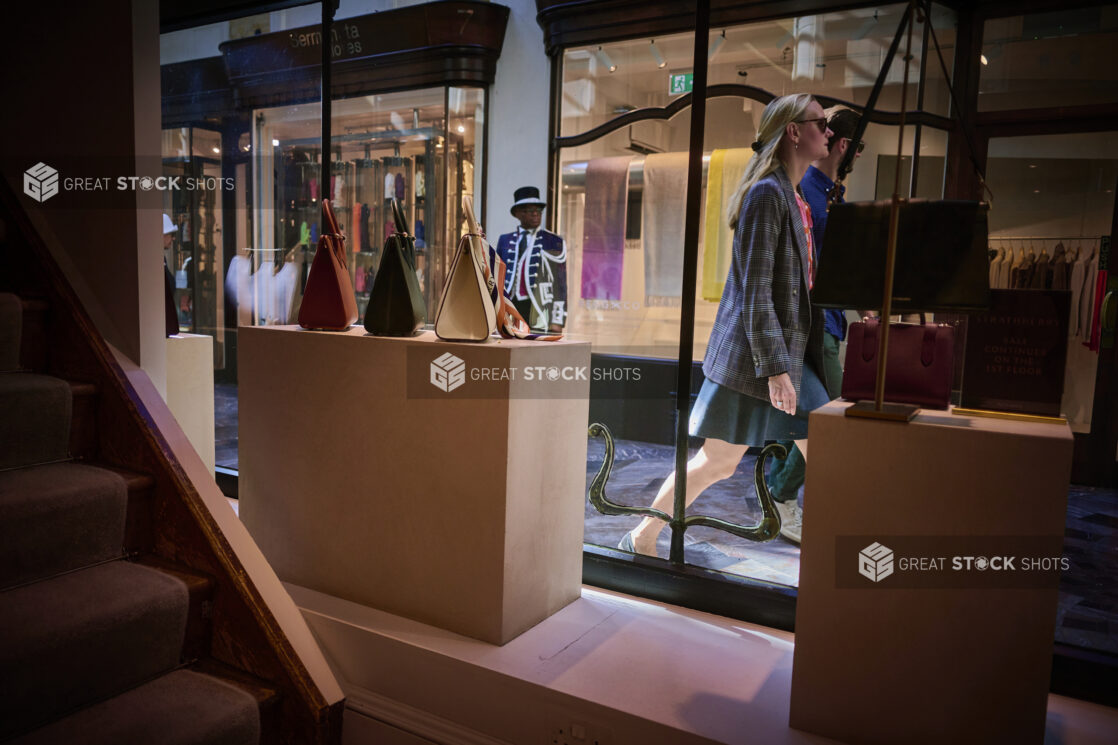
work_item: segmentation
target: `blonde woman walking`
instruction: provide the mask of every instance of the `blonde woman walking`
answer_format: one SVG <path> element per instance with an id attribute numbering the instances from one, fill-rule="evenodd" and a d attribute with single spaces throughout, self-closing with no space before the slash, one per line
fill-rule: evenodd
<path id="1" fill-rule="evenodd" d="M 732 261 L 703 364 L 705 379 L 690 418 L 690 434 L 707 439 L 701 449 L 687 464 L 686 506 L 711 485 L 732 475 L 748 448 L 773 440 L 795 440 L 806 458 L 807 414 L 830 400 L 822 378 L 822 317 L 815 323 L 809 296 L 814 277 L 815 251 L 812 242 L 810 210 L 798 186 L 810 163 L 826 156 L 830 132 L 822 107 L 807 93 L 776 98 L 764 109 L 752 157 L 733 197 L 729 223 L 735 232 Z M 618 544 L 621 549 L 655 556 L 657 538 L 665 522 L 647 517 Z M 651 506 L 671 514 L 675 476 L 673 472 L 663 484 Z M 783 521 L 799 519 L 790 507 L 777 505 Z"/>

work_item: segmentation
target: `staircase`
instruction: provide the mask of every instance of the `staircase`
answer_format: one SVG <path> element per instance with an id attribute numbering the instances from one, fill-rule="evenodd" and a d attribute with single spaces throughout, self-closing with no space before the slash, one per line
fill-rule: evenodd
<path id="1" fill-rule="evenodd" d="M 19 209 L 7 202 L 0 218 L 0 744 L 241 745 L 260 743 L 335 743 L 340 741 L 341 704 L 327 706 L 158 432 L 105 345 Z"/>

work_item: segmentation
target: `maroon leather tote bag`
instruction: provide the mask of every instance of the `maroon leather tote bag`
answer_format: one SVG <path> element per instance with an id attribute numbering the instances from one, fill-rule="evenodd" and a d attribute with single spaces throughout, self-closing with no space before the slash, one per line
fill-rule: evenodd
<path id="1" fill-rule="evenodd" d="M 355 323 L 358 317 L 358 309 L 347 262 L 344 241 L 330 201 L 326 199 L 321 201 L 323 221 L 322 231 L 307 280 L 297 322 L 302 328 L 345 331 Z"/>
<path id="2" fill-rule="evenodd" d="M 912 404 L 927 408 L 946 409 L 949 404 L 953 377 L 954 329 L 950 325 L 893 323 L 890 327 L 885 389 L 885 401 Z M 853 401 L 874 399 L 877 365 L 879 320 L 867 319 L 849 326 L 842 387 L 842 398 Z"/>

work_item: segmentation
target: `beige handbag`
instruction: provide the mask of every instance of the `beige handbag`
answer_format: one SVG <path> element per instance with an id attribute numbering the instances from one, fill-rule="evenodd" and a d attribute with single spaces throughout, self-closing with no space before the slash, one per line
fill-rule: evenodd
<path id="1" fill-rule="evenodd" d="M 463 195 L 463 205 L 468 231 L 460 240 L 452 263 L 435 319 L 434 329 L 438 337 L 444 340 L 486 342 L 496 327 L 496 312 L 492 294 L 497 280 L 491 275 L 489 258 L 490 248 L 474 214 L 471 195 Z"/>

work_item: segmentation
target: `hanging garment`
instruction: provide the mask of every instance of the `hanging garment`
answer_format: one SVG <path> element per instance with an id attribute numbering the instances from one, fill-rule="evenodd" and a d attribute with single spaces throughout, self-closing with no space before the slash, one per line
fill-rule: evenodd
<path id="1" fill-rule="evenodd" d="M 362 212 L 364 205 L 358 202 L 353 204 L 348 241 L 354 254 L 356 254 L 362 250 L 362 244 L 360 239 L 361 231 L 361 224 Z"/>
<path id="2" fill-rule="evenodd" d="M 586 169 L 582 267 L 581 276 L 581 297 L 585 299 L 621 300 L 621 295 L 628 194 L 628 173 L 631 156 L 608 157 L 590 160 Z"/>
<path id="3" fill-rule="evenodd" d="M 360 250 L 367 253 L 372 251 L 371 246 L 368 227 L 371 216 L 371 210 L 368 204 L 361 204 L 359 212 L 360 215 L 358 233 L 358 239 L 360 246 Z"/>
<path id="4" fill-rule="evenodd" d="M 1061 241 L 1054 249 L 1052 260 L 1050 266 L 1051 277 L 1050 288 L 1054 290 L 1069 290 L 1068 275 L 1067 252 Z"/>
<path id="5" fill-rule="evenodd" d="M 645 258 L 645 293 L 647 297 L 677 298 L 682 295 L 683 252 L 686 204 L 688 153 L 666 153 L 647 155 L 644 164 L 644 188 L 642 210 L 642 240 Z"/>
<path id="6" fill-rule="evenodd" d="M 993 258 L 991 259 L 989 267 L 989 285 L 992 289 L 997 287 L 997 279 L 1001 264 L 1004 259 L 1004 254 L 1001 249 L 997 249 Z"/>
<path id="7" fill-rule="evenodd" d="M 1084 275 L 1080 292 L 1079 319 L 1079 326 L 1077 334 L 1081 341 L 1086 342 L 1090 340 L 1093 320 L 1095 292 L 1098 273 L 1098 256 L 1093 246 L 1088 254 L 1084 263 Z"/>
<path id="8" fill-rule="evenodd" d="M 745 148 L 719 149 L 713 151 L 708 171 L 703 258 L 702 298 L 714 303 L 720 300 L 732 258 L 733 231 L 727 221 L 730 202 L 747 164 L 752 151 Z"/>
<path id="9" fill-rule="evenodd" d="M 1048 289 L 1050 286 L 1050 258 L 1046 251 L 1042 250 L 1034 264 L 1033 271 L 1030 278 L 1029 289 Z"/>
<path id="10" fill-rule="evenodd" d="M 1082 321 L 1081 312 L 1083 283 L 1089 261 L 1089 254 L 1079 249 L 1074 260 L 1071 264 L 1069 270 L 1069 289 L 1071 293 L 1071 304 L 1069 316 L 1069 338 L 1078 338 Z"/>
<path id="11" fill-rule="evenodd" d="M 402 206 L 405 202 L 406 190 L 406 176 L 402 173 L 396 173 L 394 180 L 394 195 L 397 200 Z"/>
<path id="12" fill-rule="evenodd" d="M 384 183 L 384 199 L 390 199 L 394 197 L 395 191 L 395 175 L 389 172 L 385 174 Z"/>

